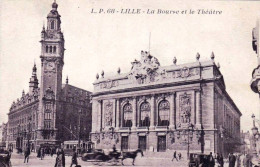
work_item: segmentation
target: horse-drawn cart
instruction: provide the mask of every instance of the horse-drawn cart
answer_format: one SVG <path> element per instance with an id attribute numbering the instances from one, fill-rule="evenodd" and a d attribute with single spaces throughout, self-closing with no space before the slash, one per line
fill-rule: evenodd
<path id="1" fill-rule="evenodd" d="M 9 152 L 5 150 L 0 150 L 0 167 L 11 167 L 12 165 L 11 166 L 11 161 L 10 160 L 11 156 L 10 152 Z"/>
<path id="2" fill-rule="evenodd" d="M 121 153 L 119 152 L 110 152 L 108 153 L 110 154 L 106 155 L 103 150 L 96 150 L 90 153 L 84 153 L 82 156 L 82 160 L 85 161 L 91 162 L 95 165 L 102 165 L 106 163 L 108 165 L 117 165 L 119 162 Z"/>
<path id="3" fill-rule="evenodd" d="M 95 165 L 110 165 L 112 166 L 121 165 L 121 160 L 120 162 L 121 156 L 120 158 L 121 154 L 122 153 L 116 152 L 109 152 L 109 154 L 107 155 L 103 153 L 104 154 L 101 154 L 97 155 L 93 161 L 91 162 Z"/>
<path id="4" fill-rule="evenodd" d="M 143 152 L 139 149 L 138 150 L 130 152 L 124 152 L 110 151 L 108 155 L 104 153 L 104 151 L 95 151 L 91 153 L 87 153 L 83 154 L 82 159 L 84 161 L 92 162 L 94 165 L 98 165 L 100 166 L 102 165 L 111 166 L 109 165 L 113 166 L 120 165 L 118 166 L 124 165 L 123 162 L 123 160 L 129 158 L 133 159 L 132 165 L 133 164 L 134 166 L 134 162 L 138 152 L 143 156 Z"/>

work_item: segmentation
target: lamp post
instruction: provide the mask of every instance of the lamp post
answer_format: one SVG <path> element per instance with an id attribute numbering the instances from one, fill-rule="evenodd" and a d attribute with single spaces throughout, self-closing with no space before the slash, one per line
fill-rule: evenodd
<path id="1" fill-rule="evenodd" d="M 24 126 L 23 135 L 23 142 L 22 140 L 23 144 L 23 150 L 25 148 L 26 136 L 27 136 L 26 129 Z M 25 139 L 25 143 L 24 141 Z"/>
<path id="2" fill-rule="evenodd" d="M 195 131 L 194 129 L 194 125 L 190 123 L 189 123 L 187 128 L 185 129 L 177 130 L 177 137 L 178 139 L 182 138 L 184 142 L 184 144 L 187 144 L 187 159 L 189 159 L 190 149 L 190 144 L 192 143 L 193 137 L 193 132 Z M 200 138 L 202 133 L 203 132 L 198 132 L 201 130 L 196 129 L 196 134 L 197 138 Z M 173 133 L 169 136 L 174 137 L 174 134 Z"/>
<path id="3" fill-rule="evenodd" d="M 29 141 L 31 137 L 31 116 L 29 119 L 28 129 L 27 140 L 28 140 L 27 143 L 27 147 L 30 148 L 30 141 Z"/>
<path id="4" fill-rule="evenodd" d="M 194 129 L 192 128 L 195 127 L 191 124 L 190 123 L 188 127 L 184 132 L 187 132 L 187 159 L 189 159 L 190 144 L 190 140 L 192 143 L 193 133 Z M 185 136 L 186 133 L 183 135 Z"/>
<path id="5" fill-rule="evenodd" d="M 16 147 L 19 148 L 20 148 L 20 124 L 18 124 L 17 135 L 17 140 Z"/>
<path id="6" fill-rule="evenodd" d="M 259 138 L 259 134 L 258 129 L 255 125 L 255 116 L 253 113 L 252 116 L 251 116 L 253 120 L 253 128 L 251 129 L 253 134 L 254 148 L 255 153 L 258 154 L 259 152 L 258 147 L 258 143 L 257 143 Z"/>
<path id="7" fill-rule="evenodd" d="M 81 113 L 81 109 L 80 108 L 78 115 L 78 154 L 80 151 L 80 132 L 81 126 L 80 128 L 81 124 L 80 126 L 81 121 L 80 118 L 82 111 Z"/>

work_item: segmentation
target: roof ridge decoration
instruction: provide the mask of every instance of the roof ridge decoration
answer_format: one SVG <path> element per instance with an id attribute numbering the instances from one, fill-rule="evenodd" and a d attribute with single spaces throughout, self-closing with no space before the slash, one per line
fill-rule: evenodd
<path id="1" fill-rule="evenodd" d="M 132 65 L 131 71 L 130 72 L 128 76 L 128 78 L 132 80 L 134 84 L 135 83 L 142 84 L 154 82 L 161 80 L 166 77 L 166 73 L 165 69 L 162 69 L 158 60 L 156 57 L 150 55 L 150 53 L 146 51 L 141 51 L 141 59 L 140 61 L 136 60 L 131 63 Z"/>

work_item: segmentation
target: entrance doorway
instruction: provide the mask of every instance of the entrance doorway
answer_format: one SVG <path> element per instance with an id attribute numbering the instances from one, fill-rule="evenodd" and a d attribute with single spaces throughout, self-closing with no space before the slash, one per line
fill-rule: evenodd
<path id="1" fill-rule="evenodd" d="M 127 151 L 128 149 L 128 136 L 122 136 L 121 141 L 121 150 L 123 151 Z"/>
<path id="2" fill-rule="evenodd" d="M 139 148 L 143 151 L 146 151 L 146 136 L 139 136 L 139 140 L 138 147 Z"/>
<path id="3" fill-rule="evenodd" d="M 165 152 L 166 150 L 166 136 L 158 136 L 158 149 L 157 147 L 158 152 Z"/>

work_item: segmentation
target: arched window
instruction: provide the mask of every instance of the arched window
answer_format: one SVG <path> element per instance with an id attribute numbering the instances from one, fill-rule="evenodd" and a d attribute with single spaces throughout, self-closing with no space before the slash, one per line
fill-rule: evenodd
<path id="1" fill-rule="evenodd" d="M 50 46 L 49 49 L 50 49 L 50 53 L 52 53 L 52 46 Z"/>
<path id="2" fill-rule="evenodd" d="M 123 127 L 132 127 L 132 113 L 133 115 L 132 105 L 129 103 L 127 103 L 123 108 Z"/>
<path id="3" fill-rule="evenodd" d="M 48 46 L 46 46 L 46 53 L 48 53 Z"/>
<path id="4" fill-rule="evenodd" d="M 140 127 L 149 127 L 150 125 L 150 116 L 151 108 L 149 103 L 147 102 L 143 102 L 140 107 Z"/>
<path id="5" fill-rule="evenodd" d="M 55 29 L 54 28 L 55 21 L 53 19 L 51 22 L 51 29 Z"/>
<path id="6" fill-rule="evenodd" d="M 159 103 L 158 112 L 159 110 L 158 115 L 158 126 L 169 126 L 169 120 L 170 106 L 169 102 L 167 100 L 163 100 Z"/>
<path id="7" fill-rule="evenodd" d="M 56 53 L 56 46 L 54 46 L 53 49 L 53 53 Z"/>

